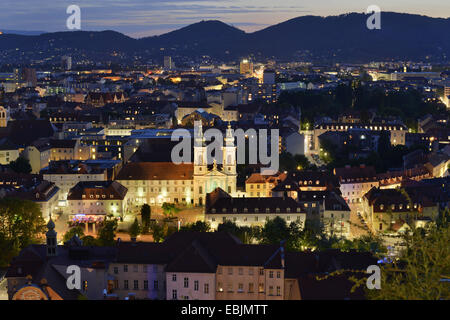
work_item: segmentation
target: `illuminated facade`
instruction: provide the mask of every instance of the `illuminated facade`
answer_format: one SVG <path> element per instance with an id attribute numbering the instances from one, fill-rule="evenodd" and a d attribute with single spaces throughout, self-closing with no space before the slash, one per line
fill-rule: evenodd
<path id="1" fill-rule="evenodd" d="M 211 167 L 207 162 L 207 149 L 201 125 L 200 127 L 194 148 L 194 163 L 188 163 L 176 164 L 172 162 L 133 162 L 126 164 L 118 175 L 116 180 L 128 188 L 132 206 L 136 211 L 145 203 L 154 206 L 159 206 L 165 203 L 204 205 L 206 194 L 219 187 L 231 194 L 235 194 L 237 174 L 236 169 L 236 148 L 234 144 L 234 137 L 231 128 L 228 128 L 225 139 L 225 143 L 222 148 L 223 160 L 221 164 L 214 163 Z"/>

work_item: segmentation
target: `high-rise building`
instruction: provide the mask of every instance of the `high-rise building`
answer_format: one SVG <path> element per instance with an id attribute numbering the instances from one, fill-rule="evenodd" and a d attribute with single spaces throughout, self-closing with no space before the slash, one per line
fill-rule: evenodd
<path id="1" fill-rule="evenodd" d="M 169 56 L 165 56 L 164 59 L 164 69 L 169 70 L 171 70 L 175 69 L 175 65 L 171 57 Z"/>
<path id="2" fill-rule="evenodd" d="M 444 103 L 445 103 L 447 108 L 450 108 L 450 86 L 445 86 L 444 89 Z"/>
<path id="3" fill-rule="evenodd" d="M 36 87 L 37 83 L 37 81 L 36 70 L 31 68 L 23 68 L 21 74 L 21 78 L 27 87 Z"/>
<path id="4" fill-rule="evenodd" d="M 63 70 L 68 71 L 72 69 L 72 58 L 69 56 L 63 56 L 61 59 L 61 65 Z"/>
<path id="5" fill-rule="evenodd" d="M 243 59 L 240 63 L 240 73 L 243 74 L 252 74 L 253 72 L 253 63 L 248 59 Z"/>
<path id="6" fill-rule="evenodd" d="M 263 76 L 263 83 L 266 84 L 271 84 L 271 85 L 275 84 L 275 72 L 272 70 L 265 70 Z"/>

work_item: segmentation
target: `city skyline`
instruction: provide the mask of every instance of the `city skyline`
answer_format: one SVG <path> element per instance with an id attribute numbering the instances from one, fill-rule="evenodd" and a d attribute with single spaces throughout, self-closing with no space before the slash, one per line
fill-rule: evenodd
<path id="1" fill-rule="evenodd" d="M 38 2 L 4 0 L 1 5 L 0 16 L 1 21 L 0 30 L 40 31 L 47 32 L 66 31 L 67 7 L 72 4 L 80 5 L 81 11 L 81 30 L 91 31 L 114 30 L 136 38 L 163 34 L 202 20 L 219 20 L 248 32 L 253 32 L 290 19 L 305 15 L 326 16 L 343 14 L 353 12 L 365 12 L 367 7 L 374 4 L 370 1 L 355 2 L 350 0 L 341 1 L 338 5 L 334 0 L 327 0 L 316 3 L 306 1 L 280 0 L 275 7 L 269 0 L 255 1 L 234 0 L 215 2 L 204 0 L 191 1 L 179 0 L 162 1 L 158 0 L 149 3 L 142 0 L 123 1 L 119 0 L 107 0 L 100 3 L 93 3 L 83 0 L 74 3 L 66 0 L 56 3 L 46 0 Z M 431 17 L 448 18 L 450 14 L 450 7 L 441 0 L 428 1 L 426 6 L 418 1 L 409 1 L 406 9 L 404 1 L 390 1 L 382 0 L 375 4 L 380 7 L 382 11 L 388 11 L 426 15 Z"/>

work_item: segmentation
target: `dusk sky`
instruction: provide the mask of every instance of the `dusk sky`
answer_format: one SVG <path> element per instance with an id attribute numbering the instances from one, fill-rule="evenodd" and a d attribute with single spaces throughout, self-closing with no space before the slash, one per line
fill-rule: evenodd
<path id="1" fill-rule="evenodd" d="M 82 30 L 113 30 L 121 32 L 133 37 L 140 37 L 161 34 L 203 20 L 219 20 L 249 32 L 261 29 L 274 24 L 296 17 L 304 15 L 318 15 L 322 16 L 333 15 L 351 12 L 365 12 L 367 7 L 373 4 L 377 5 L 384 11 L 390 11 L 421 14 L 436 17 L 450 18 L 450 7 L 449 0 L 300 0 L 232 0 L 218 1 L 198 0 L 194 1 L 178 0 L 20 0 L 0 0 L 0 31 L 6 29 L 30 31 L 66 31 L 66 9 L 70 4 L 78 4 L 81 8 Z"/>

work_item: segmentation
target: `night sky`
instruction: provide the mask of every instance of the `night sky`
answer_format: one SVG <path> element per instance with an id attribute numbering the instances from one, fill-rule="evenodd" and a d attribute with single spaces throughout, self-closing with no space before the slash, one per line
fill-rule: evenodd
<path id="1" fill-rule="evenodd" d="M 73 3 L 81 6 L 82 30 L 115 30 L 134 37 L 140 37 L 161 34 L 203 20 L 220 20 L 248 32 L 254 31 L 296 17 L 304 15 L 318 15 L 322 16 L 333 15 L 351 12 L 365 12 L 367 7 L 373 4 L 378 5 L 383 11 L 390 11 L 422 14 L 434 17 L 450 18 L 450 7 L 449 0 L 331 0 L 235 0 L 217 1 L 199 0 L 195 1 L 177 0 L 17 0 L 0 0 L 0 31 L 6 29 L 30 31 L 66 31 L 66 8 Z"/>

